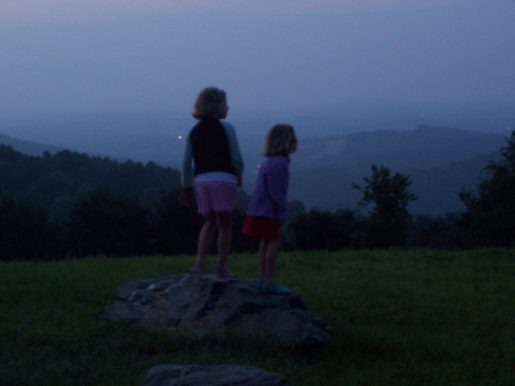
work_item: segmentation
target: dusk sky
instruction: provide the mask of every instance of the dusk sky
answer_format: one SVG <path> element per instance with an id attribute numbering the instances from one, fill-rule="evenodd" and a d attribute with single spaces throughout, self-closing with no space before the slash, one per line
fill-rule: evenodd
<path id="1" fill-rule="evenodd" d="M 226 88 L 232 110 L 270 110 L 336 107 L 355 100 L 368 99 L 453 103 L 466 103 L 486 101 L 515 101 L 515 0 L 328 0 L 262 0 L 258 2 L 230 0 L 93 0 L 79 2 L 70 0 L 0 0 L 0 117 L 39 113 L 65 114 L 83 112 L 158 110 L 189 111 L 196 93 L 207 84 Z"/>

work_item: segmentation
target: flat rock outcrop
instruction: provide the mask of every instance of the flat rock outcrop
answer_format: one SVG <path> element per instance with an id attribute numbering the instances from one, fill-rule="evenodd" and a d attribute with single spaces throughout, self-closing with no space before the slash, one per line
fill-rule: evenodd
<path id="1" fill-rule="evenodd" d="M 151 328 L 163 329 L 175 334 L 182 334 L 194 337 L 202 337 L 210 333 L 231 332 L 236 334 L 240 332 L 246 336 L 251 335 L 269 342 L 274 342 L 284 347 L 291 347 L 325 343 L 331 338 L 326 323 L 309 311 L 301 297 L 297 294 L 283 295 L 275 295 L 263 292 L 255 288 L 253 281 L 241 278 L 232 279 L 227 283 L 216 282 L 213 276 L 184 274 L 162 279 L 148 279 L 130 282 L 118 288 L 117 298 L 108 309 L 109 316 L 116 320 L 123 320 Z"/>
<path id="2" fill-rule="evenodd" d="M 262 386 L 288 386 L 281 375 L 270 373 L 255 367 L 247 366 L 224 365 L 218 366 L 180 365 L 163 365 L 155 366 L 146 372 L 143 386 L 170 386 L 174 385 L 189 386 Z"/>

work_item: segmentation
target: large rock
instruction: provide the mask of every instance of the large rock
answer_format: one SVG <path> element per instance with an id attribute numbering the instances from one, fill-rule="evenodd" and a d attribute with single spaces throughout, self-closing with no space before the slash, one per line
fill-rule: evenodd
<path id="1" fill-rule="evenodd" d="M 173 333 L 200 337 L 211 333 L 230 332 L 236 334 L 241 333 L 247 336 L 253 336 L 275 342 L 284 347 L 325 343 L 330 337 L 327 326 L 324 322 L 309 311 L 300 296 L 293 294 L 285 296 L 268 294 L 256 289 L 252 281 L 240 278 L 232 280 L 228 283 L 219 283 L 212 277 L 185 274 L 163 279 L 146 279 L 128 283 L 119 288 L 117 298 L 110 306 L 108 312 L 113 319 L 123 320 L 153 328 L 164 329 Z"/>
<path id="2" fill-rule="evenodd" d="M 270 373 L 255 367 L 227 365 L 215 366 L 181 365 L 163 365 L 153 367 L 146 373 L 145 377 L 144 386 L 170 386 L 174 385 L 189 386 L 275 386 L 286 386 L 286 383 L 282 375 Z"/>

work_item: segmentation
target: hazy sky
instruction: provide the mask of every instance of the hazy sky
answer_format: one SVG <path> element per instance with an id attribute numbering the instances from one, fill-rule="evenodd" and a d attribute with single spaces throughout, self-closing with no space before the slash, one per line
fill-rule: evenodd
<path id="1" fill-rule="evenodd" d="M 231 109 L 295 109 L 337 106 L 353 100 L 371 98 L 436 102 L 473 102 L 485 100 L 515 100 L 515 0 L 259 0 L 0 0 L 0 117 L 14 114 L 157 110 L 189 111 L 196 93 L 205 85 L 217 85 L 227 90 Z"/>

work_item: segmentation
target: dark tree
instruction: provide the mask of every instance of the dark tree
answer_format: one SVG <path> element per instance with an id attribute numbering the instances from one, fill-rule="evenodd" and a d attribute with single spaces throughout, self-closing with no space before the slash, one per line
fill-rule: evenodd
<path id="1" fill-rule="evenodd" d="M 384 166 L 372 165 L 372 175 L 363 179 L 365 183 L 363 187 L 357 184 L 353 184 L 354 188 L 362 191 L 362 198 L 359 205 L 362 207 L 372 206 L 365 220 L 365 246 L 378 247 L 400 246 L 405 245 L 407 236 L 407 227 L 411 217 L 408 210 L 408 203 L 418 198 L 408 191 L 411 184 L 409 176 L 399 173 L 392 174 L 390 170 Z"/>
<path id="2" fill-rule="evenodd" d="M 47 214 L 44 210 L 34 206 L 25 201 L 15 201 L 12 197 L 4 196 L 0 198 L 0 260 L 25 259 L 53 259 L 62 257 L 61 253 L 58 248 L 59 228 L 55 225 L 49 223 Z"/>
<path id="3" fill-rule="evenodd" d="M 465 243 L 470 246 L 515 246 L 515 131 L 512 131 L 505 146 L 500 149 L 502 158 L 499 162 L 490 161 L 485 169 L 487 177 L 479 183 L 476 192 L 464 191 L 459 195 L 466 207 L 466 211 L 462 219 L 462 224 Z"/>
<path id="4" fill-rule="evenodd" d="M 304 204 L 300 201 L 298 200 L 293 200 L 288 202 L 287 207 L 288 221 L 292 221 L 297 217 L 306 213 L 306 209 Z"/>
<path id="5" fill-rule="evenodd" d="M 52 219 L 61 219 L 66 209 L 69 209 L 69 201 L 74 202 L 98 190 L 103 190 L 118 196 L 122 195 L 140 198 L 145 205 L 155 205 L 163 192 L 167 192 L 178 188 L 180 184 L 180 175 L 178 171 L 166 167 L 162 167 L 150 162 L 145 165 L 129 161 L 121 163 L 104 157 L 94 157 L 65 150 L 52 154 L 46 152 L 41 156 L 29 156 L 16 151 L 10 147 L 0 145 L 0 194 L 9 194 L 17 198 L 22 197 L 47 210 Z"/>
<path id="6" fill-rule="evenodd" d="M 182 253 L 195 254 L 198 234 L 202 223 L 202 218 L 196 212 L 196 208 L 192 207 L 188 208 L 182 206 L 178 204 L 178 200 L 179 190 L 174 192 L 164 195 L 157 206 L 152 223 L 152 233 L 154 237 L 153 243 L 155 251 L 159 253 L 170 254 L 178 254 Z"/>
<path id="7" fill-rule="evenodd" d="M 459 226 L 459 215 L 454 213 L 448 213 L 444 215 L 435 217 L 427 215 L 418 215 L 414 217 L 410 225 L 408 246 L 413 247 L 448 249 L 451 248 L 459 248 L 462 246 Z"/>
<path id="8" fill-rule="evenodd" d="M 80 256 L 104 254 L 113 256 L 120 255 L 137 255 L 146 253 L 147 227 L 147 213 L 136 200 L 113 196 L 112 194 L 103 192 L 96 192 L 76 203 L 71 210 L 66 226 L 66 234 L 71 254 Z"/>
<path id="9" fill-rule="evenodd" d="M 334 250 L 342 248 L 355 246 L 355 241 L 356 221 L 353 213 L 349 211 L 338 211 L 334 213 L 329 211 L 324 211 L 313 209 L 307 213 L 298 216 L 288 225 L 288 234 L 293 248 L 304 250 Z"/>

